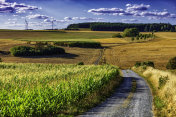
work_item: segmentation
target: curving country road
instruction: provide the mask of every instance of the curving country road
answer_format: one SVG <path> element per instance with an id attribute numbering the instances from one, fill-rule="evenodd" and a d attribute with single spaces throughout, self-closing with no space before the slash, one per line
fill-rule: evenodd
<path id="1" fill-rule="evenodd" d="M 130 70 L 123 70 L 124 80 L 122 84 L 120 86 L 114 93 L 113 95 L 104 102 L 96 107 L 81 115 L 78 117 L 151 117 L 153 116 L 152 109 L 152 95 L 150 91 L 149 87 L 143 78 L 142 78 L 134 72 Z M 132 83 L 132 79 L 136 80 L 137 83 L 137 87 L 135 93 L 131 92 Z"/>

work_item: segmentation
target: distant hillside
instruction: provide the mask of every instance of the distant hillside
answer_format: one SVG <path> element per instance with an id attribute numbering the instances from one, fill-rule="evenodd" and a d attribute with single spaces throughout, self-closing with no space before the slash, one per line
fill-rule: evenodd
<path id="1" fill-rule="evenodd" d="M 93 31 L 124 31 L 124 29 L 129 28 L 138 28 L 140 32 L 150 32 L 154 31 L 159 32 L 176 32 L 176 25 L 172 25 L 168 23 L 162 23 L 142 24 L 143 23 L 139 24 L 135 24 L 123 23 L 115 23 L 99 22 L 88 23 L 90 22 L 86 23 L 82 23 L 74 24 L 70 24 L 67 28 L 67 29 L 82 28 L 89 28 Z"/>

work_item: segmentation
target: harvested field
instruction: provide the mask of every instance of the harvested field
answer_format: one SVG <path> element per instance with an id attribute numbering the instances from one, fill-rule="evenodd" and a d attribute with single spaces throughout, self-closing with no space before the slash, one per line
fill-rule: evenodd
<path id="1" fill-rule="evenodd" d="M 104 44 L 101 45 L 108 47 L 107 48 L 105 52 L 105 57 L 108 63 L 111 64 L 119 66 L 124 69 L 131 67 L 137 62 L 135 61 L 153 61 L 155 64 L 156 68 L 163 69 L 165 69 L 165 67 L 169 59 L 175 56 L 176 56 L 176 40 L 173 39 L 175 35 L 176 38 L 176 33 L 164 32 L 162 33 L 156 33 L 157 37 L 156 39 L 146 42 L 137 43 L 133 43 L 125 41 L 122 39 L 116 39 L 118 38 L 108 40 L 108 41 L 105 39 L 100 39 L 96 40 Z M 163 34 L 164 35 L 166 34 L 171 35 L 167 38 L 163 38 Z"/>

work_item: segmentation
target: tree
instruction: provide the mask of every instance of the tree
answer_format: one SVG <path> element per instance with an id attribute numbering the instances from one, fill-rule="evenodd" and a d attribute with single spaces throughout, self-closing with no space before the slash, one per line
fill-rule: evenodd
<path id="1" fill-rule="evenodd" d="M 144 24 L 137 24 L 121 23 L 116 23 L 100 22 L 88 22 L 90 23 L 85 23 L 71 24 L 66 28 L 69 29 L 74 29 L 85 28 L 89 28 L 93 31 L 123 31 L 127 28 L 136 28 L 141 32 L 149 32 L 149 31 L 151 32 L 155 30 L 158 32 L 161 31 L 171 31 L 169 30 L 174 29 L 174 31 L 176 31 L 175 27 L 176 27 L 175 25 L 173 25 L 166 23 L 160 23 Z"/>
<path id="2" fill-rule="evenodd" d="M 131 41 L 134 41 L 136 39 L 133 37 L 132 36 Z"/>
<path id="3" fill-rule="evenodd" d="M 176 69 L 176 57 L 172 58 L 171 58 L 167 64 L 166 68 L 169 69 Z"/>
<path id="4" fill-rule="evenodd" d="M 139 30 L 136 28 L 128 28 L 130 29 L 125 29 L 123 35 L 125 37 L 137 37 L 135 36 L 139 35 Z"/>
<path id="5" fill-rule="evenodd" d="M 136 39 L 137 40 L 139 40 L 139 36 L 137 34 Z"/>

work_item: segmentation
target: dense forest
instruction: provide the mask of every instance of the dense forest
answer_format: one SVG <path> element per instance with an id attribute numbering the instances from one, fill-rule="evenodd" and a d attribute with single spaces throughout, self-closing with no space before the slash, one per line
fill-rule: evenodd
<path id="1" fill-rule="evenodd" d="M 92 23 L 86 23 L 70 24 L 67 28 L 67 29 L 82 28 L 89 28 L 93 31 L 123 31 L 127 28 L 136 28 L 141 32 L 154 32 L 152 31 L 156 32 L 161 31 L 172 32 L 176 32 L 176 25 L 172 25 L 168 23 L 156 23 L 148 24 L 150 23 L 146 24 L 138 24 L 122 23 L 114 23 L 98 22 L 94 22 Z"/>

